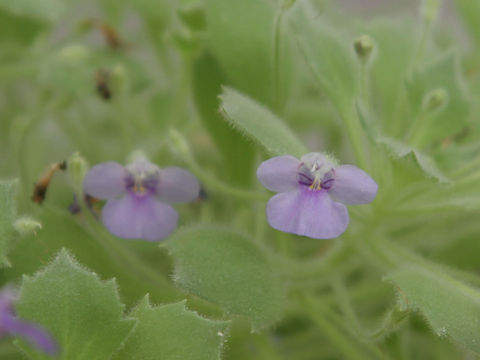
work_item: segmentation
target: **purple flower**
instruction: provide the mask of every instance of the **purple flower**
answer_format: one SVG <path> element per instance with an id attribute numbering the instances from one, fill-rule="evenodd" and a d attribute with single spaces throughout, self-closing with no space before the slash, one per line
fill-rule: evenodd
<path id="1" fill-rule="evenodd" d="M 59 348 L 57 343 L 47 331 L 42 327 L 38 325 L 23 321 L 18 319 L 15 313 L 13 304 L 16 298 L 15 293 L 12 289 L 7 288 L 0 292 L 0 337 L 7 335 L 23 337 L 32 344 L 46 353 L 53 356 L 58 353 Z"/>
<path id="2" fill-rule="evenodd" d="M 270 199 L 267 205 L 267 218 L 270 225 L 278 230 L 319 239 L 326 239 L 338 237 L 346 230 L 349 222 L 349 217 L 347 209 L 344 204 L 363 204 L 370 203 L 375 198 L 378 186 L 365 172 L 355 166 L 349 165 L 336 166 L 335 162 L 328 157 L 320 153 L 308 153 L 299 160 L 289 155 L 275 157 L 262 163 L 257 170 L 257 176 L 261 183 L 268 189 L 279 193 Z"/>
<path id="3" fill-rule="evenodd" d="M 96 198 L 108 200 L 102 210 L 102 221 L 110 232 L 121 238 L 142 239 L 149 241 L 157 241 L 169 235 L 177 227 L 178 214 L 168 203 L 179 203 L 191 201 L 198 197 L 200 186 L 195 177 L 189 172 L 183 169 L 175 167 L 169 167 L 161 169 L 143 157 L 139 156 L 130 164 L 125 167 L 115 162 L 108 162 L 99 164 L 90 169 L 84 180 L 84 190 L 87 194 Z"/>

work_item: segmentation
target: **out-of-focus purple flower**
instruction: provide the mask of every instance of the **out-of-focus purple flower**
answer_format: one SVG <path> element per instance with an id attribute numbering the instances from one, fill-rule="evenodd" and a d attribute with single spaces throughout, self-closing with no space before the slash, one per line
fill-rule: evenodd
<path id="1" fill-rule="evenodd" d="M 267 218 L 270 225 L 278 230 L 319 239 L 326 239 L 338 237 L 346 230 L 349 222 L 349 217 L 347 209 L 344 204 L 363 204 L 370 203 L 375 198 L 378 187 L 374 180 L 362 170 L 352 165 L 337 166 L 333 160 L 321 153 L 310 153 L 305 155 L 299 160 L 292 156 L 280 156 L 272 158 L 262 163 L 257 170 L 257 176 L 260 181 L 267 189 L 279 193 L 271 198 L 267 205 Z"/>
<path id="2" fill-rule="evenodd" d="M 58 345 L 51 335 L 41 326 L 18 319 L 14 310 L 14 302 L 16 298 L 15 292 L 11 288 L 6 288 L 0 292 L 0 337 L 7 335 L 22 337 L 41 350 L 52 356 L 58 353 L 59 347 Z"/>
<path id="3" fill-rule="evenodd" d="M 109 231 L 118 237 L 133 239 L 143 239 L 149 241 L 158 241 L 169 235 L 177 227 L 178 214 L 168 203 L 176 203 L 189 202 L 198 197 L 200 186 L 195 177 L 189 171 L 176 167 L 161 168 L 149 162 L 146 158 L 139 156 L 130 164 L 125 167 L 115 162 L 108 162 L 99 164 L 90 169 L 85 178 L 83 184 L 85 193 L 98 199 L 104 199 L 108 200 L 102 211 L 102 221 Z"/>

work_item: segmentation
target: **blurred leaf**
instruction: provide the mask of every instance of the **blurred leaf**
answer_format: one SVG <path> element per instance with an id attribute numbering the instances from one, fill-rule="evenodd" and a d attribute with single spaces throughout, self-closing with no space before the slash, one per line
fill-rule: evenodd
<path id="1" fill-rule="evenodd" d="M 209 40 L 208 39 L 209 48 L 232 83 L 227 85 L 232 85 L 256 99 L 271 106 L 273 93 L 272 86 L 273 73 L 272 69 L 273 57 L 273 48 L 274 20 L 275 12 L 271 2 L 267 0 L 244 0 L 240 1 L 204 0 Z"/>
<path id="2" fill-rule="evenodd" d="M 251 322 L 253 331 L 257 331 L 272 324 L 280 318 L 282 312 L 283 298 L 283 292 L 275 270 L 264 252 L 246 237 L 230 230 L 208 227 L 198 227 L 184 230 L 178 233 L 169 240 L 166 245 L 174 259 L 174 278 L 177 284 L 185 290 L 220 306 L 230 315 L 241 315 L 247 317 Z"/>
<path id="3" fill-rule="evenodd" d="M 193 71 L 193 86 L 195 103 L 203 123 L 209 132 L 223 157 L 225 170 L 231 180 L 237 183 L 245 185 L 250 183 L 254 156 L 254 149 L 242 135 L 225 122 L 219 111 L 220 102 L 218 96 L 221 92 L 221 86 L 225 81 L 224 75 L 213 58 L 207 53 L 196 60 Z"/>
<path id="4" fill-rule="evenodd" d="M 291 22 L 301 51 L 304 55 L 307 63 L 324 91 L 339 110 L 349 107 L 353 105 L 353 100 L 357 90 L 357 78 L 358 72 L 355 65 L 353 48 L 347 39 L 340 36 L 331 28 L 325 23 L 325 19 L 317 16 L 310 11 L 299 4 L 291 17 Z"/>
<path id="5" fill-rule="evenodd" d="M 462 18 L 469 31 L 477 45 L 477 50 L 480 49 L 480 26 L 479 28 L 480 20 L 480 2 L 476 0 L 456 0 L 455 3 L 459 14 Z"/>
<path id="6" fill-rule="evenodd" d="M 299 157 L 308 152 L 307 148 L 298 140 L 290 129 L 278 118 L 269 110 L 255 101 L 231 88 L 224 88 L 223 94 L 220 96 L 221 102 L 221 108 L 225 118 L 229 123 L 242 133 L 256 141 L 266 149 L 269 154 L 274 155 L 283 155 L 288 154 Z"/>
<path id="7" fill-rule="evenodd" d="M 134 324 L 133 320 L 123 318 L 124 305 L 120 303 L 114 279 L 103 283 L 96 274 L 83 268 L 70 256 L 66 250 L 61 250 L 53 262 L 43 270 L 38 272 L 32 277 L 24 277 L 20 298 L 16 308 L 22 318 L 41 324 L 52 333 L 59 343 L 61 348 L 61 354 L 60 359 L 70 360 L 81 359 L 109 359 L 112 355 L 121 345 L 131 330 Z M 45 355 L 27 345 L 23 342 L 18 342 L 22 349 L 33 359 L 49 359 Z"/>
<path id="8" fill-rule="evenodd" d="M 425 317 L 438 336 L 448 336 L 474 352 L 480 353 L 480 343 L 477 338 L 480 331 L 480 291 L 451 277 L 437 268 L 433 271 L 413 264 L 387 275 L 386 279 L 392 282 L 399 287 L 398 300 L 402 307 L 420 311 Z"/>
<path id="9" fill-rule="evenodd" d="M 445 183 L 451 182 L 437 167 L 433 159 L 417 150 L 399 141 L 392 138 L 381 136 L 376 140 L 378 144 L 384 147 L 395 159 L 399 159 L 407 163 L 412 165 L 419 170 L 423 174 L 428 177 L 434 178 L 440 182 Z"/>
<path id="10" fill-rule="evenodd" d="M 7 255 L 11 246 L 11 242 L 15 239 L 16 233 L 14 226 L 16 215 L 14 196 L 17 185 L 17 180 L 12 180 L 10 181 L 0 181 L 0 267 L 9 266 L 10 264 Z"/>
<path id="11" fill-rule="evenodd" d="M 0 0 L 0 8 L 10 12 L 16 15 L 34 18 L 47 21 L 54 21 L 58 20 L 65 10 L 65 0 L 16 0 L 12 1 L 8 0 Z"/>
<path id="12" fill-rule="evenodd" d="M 426 94 L 435 89 L 444 89 L 448 94 L 448 101 L 446 105 L 422 119 L 417 118 L 417 121 L 422 121 L 421 128 L 421 145 L 440 140 L 461 130 L 466 124 L 469 111 L 469 105 L 461 87 L 458 73 L 455 64 L 455 59 L 453 55 L 449 55 L 425 68 L 414 72 L 407 82 L 407 91 L 410 102 L 411 112 L 414 117 L 426 112 L 422 108 L 423 102 Z"/>
<path id="13" fill-rule="evenodd" d="M 7 43 L 17 42 L 26 45 L 31 45 L 37 35 L 46 28 L 46 24 L 38 19 L 27 18 L 13 14 L 0 7 L 0 40 L 2 43 L 2 47 L 0 51 L 4 51 Z"/>
<path id="14" fill-rule="evenodd" d="M 185 309 L 185 301 L 177 303 L 152 307 L 147 295 L 132 312 L 130 316 L 137 319 L 137 324 L 122 350 L 114 359 L 122 359 L 129 360 L 133 359 L 152 360 L 160 359 L 177 360 L 219 360 L 221 351 L 225 338 L 225 332 L 228 326 L 227 322 L 209 320 L 200 316 L 196 313 Z"/>

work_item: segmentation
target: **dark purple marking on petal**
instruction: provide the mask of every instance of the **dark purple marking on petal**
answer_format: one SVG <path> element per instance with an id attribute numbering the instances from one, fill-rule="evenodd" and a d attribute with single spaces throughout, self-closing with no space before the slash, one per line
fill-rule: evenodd
<path id="1" fill-rule="evenodd" d="M 115 197 L 125 191 L 125 179 L 127 175 L 126 169 L 121 165 L 115 162 L 105 162 L 92 167 L 87 174 L 83 182 L 84 192 L 98 199 L 110 199 Z"/>
<path id="2" fill-rule="evenodd" d="M 367 173 L 355 166 L 351 165 L 343 165 L 336 168 L 333 178 L 334 180 L 331 187 L 328 191 L 333 198 L 343 203 L 355 205 L 356 204 L 364 204 L 372 202 L 377 194 L 378 186 L 376 183 Z"/>
<path id="3" fill-rule="evenodd" d="M 308 186 L 312 185 L 314 180 L 313 177 L 312 177 L 308 175 L 303 172 L 298 172 L 297 176 L 297 180 L 300 185 L 303 185 Z"/>
<path id="4" fill-rule="evenodd" d="M 326 190 L 311 190 L 305 187 L 303 187 L 296 191 L 280 193 L 271 198 L 267 205 L 267 218 L 270 225 L 277 230 L 318 239 L 328 239 L 340 236 L 347 228 L 349 221 L 348 211 L 344 205 L 331 200 Z"/>
<path id="5" fill-rule="evenodd" d="M 141 239 L 149 241 L 158 241 L 168 236 L 177 227 L 178 216 L 177 212 L 169 205 L 156 200 L 153 196 L 136 196 L 128 192 L 122 199 L 112 199 L 107 202 L 102 211 L 102 221 L 109 231 L 120 238 L 135 239 Z"/>

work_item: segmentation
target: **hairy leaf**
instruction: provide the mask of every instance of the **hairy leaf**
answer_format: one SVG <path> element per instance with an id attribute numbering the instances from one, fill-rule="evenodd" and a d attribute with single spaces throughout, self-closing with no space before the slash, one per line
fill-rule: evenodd
<path id="1" fill-rule="evenodd" d="M 231 88 L 225 88 L 221 97 L 221 108 L 226 120 L 241 132 L 253 139 L 261 145 L 272 155 L 283 155 L 288 154 L 299 157 L 308 152 L 307 148 L 301 142 L 285 124 L 268 109 L 254 100 Z"/>
<path id="2" fill-rule="evenodd" d="M 31 277 L 24 277 L 20 298 L 17 306 L 18 316 L 42 325 L 51 332 L 60 344 L 61 352 L 59 359 L 72 360 L 80 359 L 99 360 L 109 359 L 120 347 L 133 327 L 135 320 L 123 318 L 124 305 L 120 303 L 115 282 L 113 281 L 102 282 L 95 273 L 81 267 L 69 254 L 66 250 L 62 250 L 51 264 Z M 44 354 L 32 348 L 22 341 L 18 341 L 20 346 L 32 359 L 49 359 Z"/>
<path id="3" fill-rule="evenodd" d="M 230 315 L 242 315 L 250 319 L 253 330 L 257 331 L 274 323 L 281 315 L 283 299 L 283 292 L 275 270 L 264 252 L 247 237 L 233 231 L 211 227 L 198 227 L 185 230 L 178 233 L 168 241 L 167 247 L 174 259 L 174 280 L 185 290 L 220 306 Z"/>
<path id="4" fill-rule="evenodd" d="M 210 320 L 202 317 L 196 313 L 185 309 L 185 301 L 181 302 L 152 307 L 147 295 L 132 312 L 130 316 L 137 319 L 137 325 L 127 341 L 124 347 L 115 359 L 119 360 L 123 359 L 128 360 L 132 359 L 153 360 L 159 359 L 178 360 L 219 360 L 222 347 L 226 336 L 227 322 Z"/>

